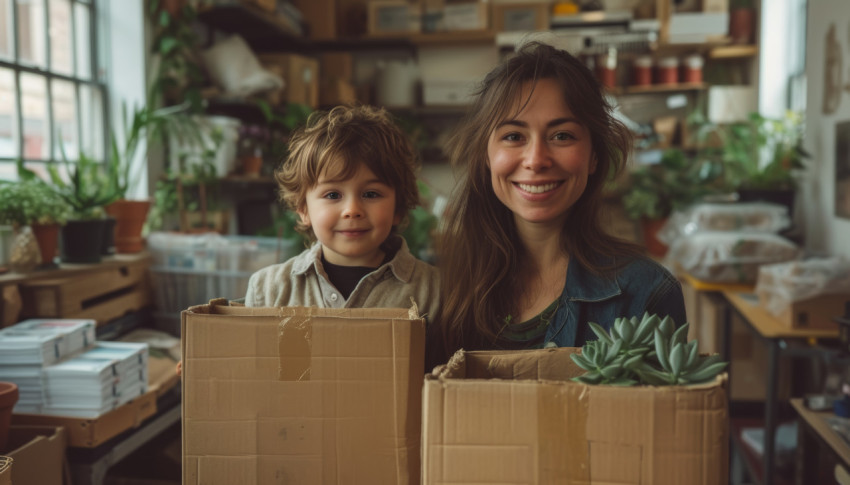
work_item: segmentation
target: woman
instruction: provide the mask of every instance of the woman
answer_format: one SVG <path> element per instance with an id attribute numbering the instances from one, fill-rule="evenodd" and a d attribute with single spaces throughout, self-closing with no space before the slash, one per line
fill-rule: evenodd
<path id="1" fill-rule="evenodd" d="M 645 312 L 670 315 L 679 326 L 686 321 L 680 283 L 660 265 L 643 256 L 643 248 L 607 234 L 601 227 L 599 216 L 603 185 L 608 176 L 622 171 L 633 139 L 624 125 L 612 116 L 612 111 L 592 73 L 572 55 L 544 44 L 530 43 L 487 75 L 464 122 L 450 143 L 452 162 L 464 166 L 464 176 L 446 214 L 440 257 L 442 291 L 439 324 L 429 329 L 427 368 L 443 363 L 455 350 L 536 348 L 548 346 L 579 346 L 593 336 L 586 322 L 592 321 L 608 328 L 618 316 L 640 316 Z"/>

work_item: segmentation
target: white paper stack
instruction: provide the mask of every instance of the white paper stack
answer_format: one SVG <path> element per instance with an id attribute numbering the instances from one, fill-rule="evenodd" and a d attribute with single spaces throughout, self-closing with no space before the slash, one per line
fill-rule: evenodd
<path id="1" fill-rule="evenodd" d="M 30 319 L 0 330 L 0 380 L 17 383 L 20 397 L 14 409 L 18 413 L 40 412 L 45 403 L 42 374 L 43 368 L 71 355 L 79 352 L 95 343 L 95 321 L 88 319 Z"/>
<path id="2" fill-rule="evenodd" d="M 44 377 L 46 401 L 42 413 L 74 417 L 95 418 L 106 412 L 116 408 L 147 392 L 148 372 L 148 344 L 142 343 L 97 341 L 94 348 L 45 368 Z"/>

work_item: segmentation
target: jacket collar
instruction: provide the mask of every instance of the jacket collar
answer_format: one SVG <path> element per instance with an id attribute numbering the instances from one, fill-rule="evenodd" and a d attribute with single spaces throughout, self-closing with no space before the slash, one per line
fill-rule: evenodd
<path id="1" fill-rule="evenodd" d="M 571 258 L 567 273 L 563 296 L 572 301 L 585 301 L 592 302 L 605 300 L 621 294 L 622 292 L 615 276 L 604 276 L 595 273 L 583 265 L 575 258 Z"/>
<path id="2" fill-rule="evenodd" d="M 391 235 L 384 244 L 386 252 L 396 251 L 394 257 L 388 262 L 379 267 L 374 273 L 387 269 L 391 271 L 395 278 L 404 283 L 408 283 L 412 276 L 416 260 L 410 252 L 404 239 L 397 235 Z M 318 274 L 325 274 L 321 262 L 322 248 L 321 243 L 315 241 L 308 250 L 295 257 L 292 267 L 292 274 L 299 275 L 305 274 L 312 269 Z"/>

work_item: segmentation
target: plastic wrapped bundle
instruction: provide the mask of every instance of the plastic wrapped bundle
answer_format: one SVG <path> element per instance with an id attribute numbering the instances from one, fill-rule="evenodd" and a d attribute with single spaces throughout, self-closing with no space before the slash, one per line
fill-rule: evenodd
<path id="1" fill-rule="evenodd" d="M 798 302 L 825 295 L 850 295 L 850 260 L 838 257 L 819 258 L 780 264 L 765 265 L 760 268 L 756 289 L 761 305 L 775 315 L 783 315 L 792 303 Z"/>
<path id="2" fill-rule="evenodd" d="M 689 274 L 698 279 L 709 282 L 722 283 L 738 283 L 751 284 L 756 282 L 761 265 L 791 261 L 798 257 L 799 249 L 795 244 L 775 234 L 749 231 L 706 231 L 695 233 L 689 236 L 676 239 L 671 246 L 668 257 Z"/>
<path id="3" fill-rule="evenodd" d="M 740 231 L 770 233 L 775 233 L 786 229 L 791 225 L 785 206 L 763 202 L 752 202 L 750 203 L 703 203 L 692 206 L 686 210 L 674 212 L 659 232 L 658 239 L 670 246 L 676 239 L 705 231 Z"/>

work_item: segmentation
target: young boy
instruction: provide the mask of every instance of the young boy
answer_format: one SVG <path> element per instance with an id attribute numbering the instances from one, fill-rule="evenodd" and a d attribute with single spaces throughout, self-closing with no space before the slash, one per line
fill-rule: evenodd
<path id="1" fill-rule="evenodd" d="M 290 140 L 290 155 L 275 175 L 280 187 L 281 199 L 301 217 L 297 229 L 305 233 L 314 241 L 311 247 L 288 261 L 259 270 L 251 276 L 245 300 L 246 306 L 311 306 L 332 308 L 355 307 L 387 307 L 408 308 L 414 300 L 423 315 L 432 316 L 437 312 L 439 285 L 437 269 L 413 257 L 397 229 L 419 198 L 415 177 L 416 159 L 410 141 L 393 122 L 385 110 L 366 106 L 339 106 L 327 112 L 314 114 L 305 127 L 297 131 Z"/>

